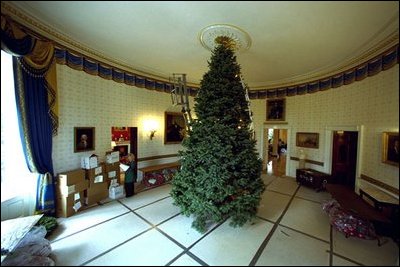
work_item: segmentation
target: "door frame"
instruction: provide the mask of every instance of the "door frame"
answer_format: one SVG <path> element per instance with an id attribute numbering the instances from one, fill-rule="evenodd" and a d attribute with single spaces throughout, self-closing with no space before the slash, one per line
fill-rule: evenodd
<path id="1" fill-rule="evenodd" d="M 264 123 L 264 124 L 261 130 L 261 157 L 264 161 L 264 156 L 267 155 L 265 150 L 266 148 L 264 143 L 265 137 L 264 133 L 266 128 L 267 129 L 272 129 L 287 130 L 287 148 L 286 157 L 287 155 L 285 170 L 285 176 L 289 176 L 290 172 L 290 157 L 291 137 L 291 127 L 285 124 Z"/>
<path id="2" fill-rule="evenodd" d="M 129 152 L 134 154 L 135 156 L 135 167 L 137 174 L 138 172 L 138 127 L 130 127 L 129 125 L 130 137 L 130 150 Z"/>
<path id="3" fill-rule="evenodd" d="M 353 126 L 325 126 L 325 166 L 324 171 L 330 174 L 332 173 L 333 147 L 333 135 L 334 131 L 350 131 L 358 133 L 357 150 L 356 168 L 355 181 L 355 191 L 358 192 L 359 190 L 360 180 L 359 178 L 361 173 L 362 151 L 362 145 L 364 130 L 364 125 L 357 125 Z"/>

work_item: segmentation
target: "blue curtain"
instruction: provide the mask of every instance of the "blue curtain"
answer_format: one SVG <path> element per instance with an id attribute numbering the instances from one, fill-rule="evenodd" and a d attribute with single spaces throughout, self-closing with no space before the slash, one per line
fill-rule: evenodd
<path id="1" fill-rule="evenodd" d="M 43 74 L 37 69 L 33 74 L 24 63 L 22 58 L 13 57 L 15 92 L 17 104 L 17 112 L 19 119 L 21 138 L 27 163 L 30 171 L 39 174 L 37 183 L 36 206 L 37 213 L 44 213 L 48 215 L 55 215 L 55 181 L 53 180 L 54 174 L 52 159 L 52 125 L 49 113 L 49 109 L 47 89 L 47 84 L 44 76 L 46 69 L 42 70 Z"/>
<path id="2" fill-rule="evenodd" d="M 2 49 L 8 53 L 17 56 L 26 55 L 30 53 L 33 49 L 35 42 L 35 41 L 31 36 L 27 35 L 24 37 L 20 39 L 16 39 L 8 33 L 7 32 L 2 30 L 1 33 L 1 39 Z"/>
<path id="3" fill-rule="evenodd" d="M 48 93 L 49 86 L 45 77 L 50 65 L 53 64 L 54 48 L 52 45 L 45 41 L 38 40 L 28 35 L 22 37 L 16 38 L 14 34 L 16 26 L 7 21 L 8 27 L 1 30 L 2 45 L 2 49 L 13 55 L 14 80 L 18 119 L 24 153 L 29 170 L 33 173 L 38 173 L 37 185 L 36 204 L 36 212 L 45 214 L 51 216 L 55 215 L 56 200 L 54 174 L 52 159 L 52 135 L 53 135 L 49 104 Z"/>
<path id="4" fill-rule="evenodd" d="M 19 105 L 17 105 L 17 109 L 19 118 L 23 131 L 21 131 L 21 139 L 28 138 L 32 156 L 33 166 L 29 166 L 30 171 L 36 171 L 40 173 L 44 173 L 49 172 L 53 175 L 52 156 L 52 127 L 49 113 L 48 96 L 46 86 L 46 82 L 43 74 L 39 76 L 38 71 L 33 75 L 25 70 L 21 58 L 13 57 L 14 77 L 16 100 Z"/>

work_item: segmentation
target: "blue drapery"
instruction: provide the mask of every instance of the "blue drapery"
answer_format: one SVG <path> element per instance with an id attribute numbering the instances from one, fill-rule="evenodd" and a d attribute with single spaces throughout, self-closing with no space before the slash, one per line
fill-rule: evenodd
<path id="1" fill-rule="evenodd" d="M 40 213 L 44 213 L 48 215 L 55 215 L 55 181 L 53 180 L 54 174 L 52 159 L 52 128 L 51 119 L 49 115 L 49 110 L 47 88 L 47 84 L 44 77 L 44 73 L 40 74 L 37 69 L 34 74 L 23 67 L 23 58 L 13 58 L 14 72 L 14 78 L 17 107 L 17 112 L 19 119 L 21 138 L 28 166 L 31 172 L 37 172 L 39 175 L 37 183 L 36 206 L 36 211 Z"/>
<path id="2" fill-rule="evenodd" d="M 38 70 L 34 76 L 22 67 L 21 59 L 13 57 L 14 77 L 16 97 L 17 104 L 17 109 L 21 127 L 25 130 L 21 132 L 21 139 L 28 138 L 32 156 L 33 166 L 28 166 L 31 172 L 35 171 L 39 173 L 44 173 L 48 172 L 53 175 L 52 154 L 52 127 L 49 112 L 48 97 L 45 78 L 42 75 L 38 76 Z M 26 119 L 26 126 L 22 123 Z"/>
<path id="3" fill-rule="evenodd" d="M 52 46 L 49 53 L 46 52 L 43 40 L 38 48 L 37 44 L 38 40 L 27 34 L 21 38 L 15 38 L 13 31 L 13 27 L 8 24 L 8 28 L 2 29 L 1 34 L 2 49 L 13 55 L 14 82 L 17 107 L 17 112 L 22 144 L 27 164 L 30 171 L 34 173 L 38 173 L 36 201 L 36 212 L 52 216 L 55 215 L 56 200 L 54 174 L 52 158 L 52 121 L 50 115 L 50 111 L 48 97 L 48 86 L 45 76 L 49 67 L 53 62 L 54 51 Z M 35 54 L 32 58 L 27 58 L 27 56 Z"/>

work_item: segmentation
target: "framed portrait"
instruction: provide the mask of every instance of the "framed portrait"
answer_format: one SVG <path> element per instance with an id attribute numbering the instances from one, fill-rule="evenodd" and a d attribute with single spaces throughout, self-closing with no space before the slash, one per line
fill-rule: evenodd
<path id="1" fill-rule="evenodd" d="M 165 112 L 165 129 L 164 140 L 164 144 L 174 144 L 181 143 L 183 139 L 185 136 L 185 122 L 184 120 L 183 113 L 177 112 Z"/>
<path id="2" fill-rule="evenodd" d="M 267 99 L 266 106 L 266 113 L 267 117 L 266 120 L 269 121 L 285 121 L 285 99 Z"/>
<path id="3" fill-rule="evenodd" d="M 382 162 L 388 164 L 393 165 L 399 167 L 399 149 L 400 151 L 399 144 L 399 132 L 383 132 L 382 141 Z"/>
<path id="4" fill-rule="evenodd" d="M 74 127 L 74 153 L 75 153 L 94 150 L 95 148 L 95 127 Z"/>
<path id="5" fill-rule="evenodd" d="M 317 149 L 319 146 L 319 133 L 313 133 L 301 132 L 297 132 L 296 135 L 296 146 L 300 147 L 313 148 Z"/>

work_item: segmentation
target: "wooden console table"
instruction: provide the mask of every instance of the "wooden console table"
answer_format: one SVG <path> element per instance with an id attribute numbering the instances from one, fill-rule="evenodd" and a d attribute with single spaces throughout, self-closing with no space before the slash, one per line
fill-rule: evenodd
<path id="1" fill-rule="evenodd" d="M 326 184 L 326 190 L 331 194 L 334 199 L 338 201 L 342 208 L 359 216 L 364 219 L 377 222 L 390 223 L 389 218 L 369 204 L 351 189 L 343 185 L 333 184 Z"/>
<path id="2" fill-rule="evenodd" d="M 376 231 L 379 229 L 388 227 L 392 229 L 392 222 L 388 216 L 374 208 L 374 207 L 366 202 L 362 197 L 357 194 L 350 188 L 343 185 L 333 184 L 326 184 L 326 189 L 331 195 L 340 205 L 341 209 L 370 222 L 374 225 Z M 378 244 L 379 247 L 381 245 L 380 236 L 388 234 L 382 232 L 380 233 L 376 232 L 377 236 Z"/>
<path id="3" fill-rule="evenodd" d="M 374 187 L 366 185 L 359 187 L 360 194 L 360 198 L 361 197 L 365 196 L 366 197 L 372 201 L 374 205 L 374 207 L 381 211 L 382 211 L 384 207 L 395 207 L 395 208 L 399 206 L 399 200 L 392 196 Z"/>
<path id="4" fill-rule="evenodd" d="M 364 196 L 367 200 L 371 201 L 376 210 L 388 217 L 392 223 L 389 227 L 384 225 L 378 225 L 378 230 L 384 234 L 392 237 L 395 242 L 399 243 L 400 239 L 399 222 L 400 224 L 400 212 L 399 199 L 398 199 L 375 187 L 366 184 L 359 187 L 360 197 L 364 199 Z"/>
<path id="5" fill-rule="evenodd" d="M 326 184 L 331 181 L 330 180 L 330 175 L 326 173 L 321 172 L 311 169 L 308 168 L 304 169 L 297 169 L 296 172 L 296 180 L 298 184 L 309 186 L 313 188 L 318 192 L 325 189 Z"/>

